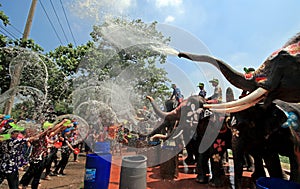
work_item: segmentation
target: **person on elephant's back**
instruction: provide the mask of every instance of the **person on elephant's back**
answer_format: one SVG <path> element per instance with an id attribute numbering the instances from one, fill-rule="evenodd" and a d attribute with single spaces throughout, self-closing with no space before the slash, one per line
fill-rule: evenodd
<path id="1" fill-rule="evenodd" d="M 218 86 L 219 82 L 219 80 L 214 78 L 215 79 L 213 79 L 209 81 L 212 85 L 214 87 L 214 91 L 213 95 L 207 98 L 206 101 L 208 104 L 212 104 L 221 103 L 222 101 L 222 91 L 221 87 Z"/>
<path id="2" fill-rule="evenodd" d="M 182 101 L 183 101 L 184 97 L 181 92 L 181 90 L 175 85 L 177 84 L 172 84 L 173 91 L 171 96 L 170 99 L 171 101 L 175 96 L 175 98 L 177 102 L 177 106 L 179 106 Z"/>

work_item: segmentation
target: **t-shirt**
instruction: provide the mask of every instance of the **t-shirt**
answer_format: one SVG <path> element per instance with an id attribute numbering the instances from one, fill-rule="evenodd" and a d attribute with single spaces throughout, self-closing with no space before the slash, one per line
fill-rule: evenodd
<path id="1" fill-rule="evenodd" d="M 178 102 L 180 98 L 181 100 L 183 98 L 183 94 L 182 96 L 181 92 L 179 88 L 175 88 L 173 91 L 173 94 L 171 95 L 175 96 L 175 98 Z"/>
<path id="2" fill-rule="evenodd" d="M 28 140 L 28 138 L 18 139 L 11 139 L 13 138 L 0 142 L 0 172 L 6 173 L 10 173 L 14 172 L 18 170 L 18 167 L 21 162 L 21 160 L 23 157 L 22 152 L 23 144 L 27 142 Z"/>

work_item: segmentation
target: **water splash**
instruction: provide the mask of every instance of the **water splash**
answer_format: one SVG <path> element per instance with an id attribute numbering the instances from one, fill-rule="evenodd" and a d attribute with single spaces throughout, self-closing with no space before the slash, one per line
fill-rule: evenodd
<path id="1" fill-rule="evenodd" d="M 150 36 L 148 36 L 152 34 L 147 34 L 146 30 L 150 28 L 140 28 L 128 25 L 117 24 L 112 21 L 108 20 L 106 20 L 107 25 L 101 27 L 100 30 L 101 34 L 104 38 L 115 46 L 119 49 L 125 49 L 133 47 L 136 47 L 142 50 L 147 50 L 147 49 L 159 52 L 160 53 L 166 55 L 178 55 L 178 51 L 169 46 L 166 45 L 161 39 Z"/>
<path id="2" fill-rule="evenodd" d="M 59 116 L 58 116 L 53 123 L 55 124 L 59 122 L 64 119 L 76 120 L 74 121 L 78 122 L 78 128 L 77 126 L 78 132 L 78 138 L 75 139 L 75 142 L 79 142 L 82 141 L 87 138 L 87 137 L 90 132 L 90 127 L 86 120 L 79 116 L 74 114 L 67 114 Z"/>
<path id="3" fill-rule="evenodd" d="M 151 49 L 153 49 L 153 50 L 165 55 L 171 55 L 178 56 L 179 53 L 180 52 L 175 49 L 171 47 L 164 45 L 157 46 L 151 45 Z"/>

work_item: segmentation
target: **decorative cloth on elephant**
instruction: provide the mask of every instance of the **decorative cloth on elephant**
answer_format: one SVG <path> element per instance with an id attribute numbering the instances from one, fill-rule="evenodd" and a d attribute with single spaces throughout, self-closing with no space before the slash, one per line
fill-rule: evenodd
<path id="1" fill-rule="evenodd" d="M 295 43 L 294 43 L 283 48 L 281 48 L 271 54 L 271 56 L 267 59 L 270 60 L 271 60 L 276 57 L 279 53 L 279 52 L 284 51 L 288 52 L 290 55 L 295 56 L 299 54 L 300 54 L 300 41 Z"/>

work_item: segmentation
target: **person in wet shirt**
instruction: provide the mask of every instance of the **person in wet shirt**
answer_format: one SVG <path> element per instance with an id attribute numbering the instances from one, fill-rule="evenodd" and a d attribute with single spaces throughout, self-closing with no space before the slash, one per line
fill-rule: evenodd
<path id="1" fill-rule="evenodd" d="M 38 189 L 38 188 L 42 173 L 45 167 L 46 158 L 48 154 L 48 137 L 52 137 L 63 129 L 64 129 L 64 125 L 63 125 L 67 120 L 65 119 L 59 123 L 52 128 L 49 128 L 39 134 L 38 139 L 31 142 L 32 148 L 32 152 L 30 158 L 30 165 L 29 167 L 23 176 L 20 181 L 20 187 L 22 188 L 26 188 L 29 184 L 32 179 L 31 185 L 31 188 L 34 189 Z"/>

